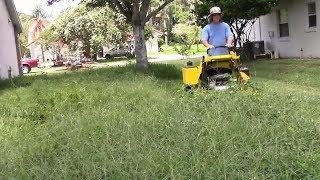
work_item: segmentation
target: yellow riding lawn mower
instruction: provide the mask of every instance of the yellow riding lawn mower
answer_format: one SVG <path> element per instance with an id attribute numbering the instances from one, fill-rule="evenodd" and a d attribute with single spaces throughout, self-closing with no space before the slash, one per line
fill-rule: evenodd
<path id="1" fill-rule="evenodd" d="M 230 83 L 232 77 L 235 77 L 237 82 L 241 84 L 246 84 L 250 81 L 250 77 L 249 68 L 241 67 L 240 58 L 234 51 L 230 51 L 230 54 L 226 55 L 210 56 L 211 55 L 204 56 L 202 60 L 200 65 L 196 66 L 195 67 L 191 61 L 188 62 L 186 67 L 183 68 L 183 82 L 185 86 L 186 90 L 191 90 L 195 87 L 201 86 L 210 90 L 228 90 L 230 87 L 229 83 Z M 225 46 L 220 46 L 214 48 L 228 48 Z"/>

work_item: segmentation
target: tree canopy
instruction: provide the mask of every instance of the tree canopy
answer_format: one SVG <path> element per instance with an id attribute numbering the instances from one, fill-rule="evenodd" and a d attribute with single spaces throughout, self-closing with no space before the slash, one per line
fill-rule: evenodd
<path id="1" fill-rule="evenodd" d="M 85 3 L 82 3 L 73 9 L 70 9 L 63 13 L 53 24 L 49 29 L 42 34 L 42 42 L 48 45 L 59 41 L 63 43 L 68 45 L 71 50 L 81 50 L 85 52 L 84 55 L 88 57 L 92 54 L 96 54 L 101 46 L 108 44 L 114 44 L 122 41 L 125 35 L 126 30 L 128 29 L 128 25 L 122 21 L 124 17 L 114 12 L 106 6 L 97 8 L 88 8 Z"/>
<path id="2" fill-rule="evenodd" d="M 129 23 L 133 27 L 133 31 L 135 43 L 135 51 L 138 69 L 145 71 L 147 70 L 148 66 L 147 51 L 146 47 L 145 34 L 145 28 L 146 24 L 151 18 L 155 16 L 165 7 L 173 0 L 165 0 L 161 2 L 160 1 L 146 0 L 90 0 L 86 1 L 90 7 L 103 7 L 107 6 L 116 12 L 121 13 L 124 17 L 125 22 Z M 49 5 L 60 0 L 46 0 Z"/>
<path id="3" fill-rule="evenodd" d="M 28 57 L 30 56 L 30 52 L 27 46 L 28 44 L 28 31 L 30 23 L 31 19 L 32 21 L 32 16 L 22 13 L 20 13 L 19 16 L 22 24 L 23 30 L 21 34 L 19 35 L 19 39 L 22 53 L 22 57 Z"/>

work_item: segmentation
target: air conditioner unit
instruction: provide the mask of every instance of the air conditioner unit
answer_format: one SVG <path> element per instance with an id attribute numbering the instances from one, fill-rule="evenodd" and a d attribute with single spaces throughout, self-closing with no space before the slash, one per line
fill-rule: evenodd
<path id="1" fill-rule="evenodd" d="M 252 44 L 253 51 L 254 55 L 259 56 L 259 55 L 263 55 L 265 54 L 265 50 L 264 41 L 253 41 Z"/>

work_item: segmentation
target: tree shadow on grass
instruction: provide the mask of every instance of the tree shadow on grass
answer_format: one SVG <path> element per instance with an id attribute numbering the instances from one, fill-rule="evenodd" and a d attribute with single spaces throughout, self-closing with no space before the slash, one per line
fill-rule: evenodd
<path id="1" fill-rule="evenodd" d="M 149 74 L 150 74 L 159 79 L 168 80 L 175 80 L 182 79 L 182 75 L 181 68 L 180 70 L 177 66 L 169 64 L 150 64 L 149 69 Z"/>
<path id="2" fill-rule="evenodd" d="M 0 81 L 0 96 L 5 90 L 9 89 L 12 89 L 26 87 L 31 86 L 31 84 L 35 81 L 35 77 L 29 76 L 27 77 L 16 77 L 11 79 L 1 80 Z"/>
<path id="3" fill-rule="evenodd" d="M 148 71 L 145 73 L 138 70 L 135 64 L 130 64 L 125 66 L 119 67 L 114 67 L 95 69 L 81 72 L 88 75 L 86 76 L 89 76 L 89 74 L 93 74 L 106 75 L 114 77 L 114 80 L 121 79 L 123 75 L 126 76 L 128 71 L 134 74 L 142 74 L 146 76 L 152 76 L 159 79 L 166 80 L 174 80 L 181 79 L 182 75 L 181 68 L 177 67 L 176 65 L 168 64 L 164 64 L 158 63 L 160 64 L 154 63 L 150 63 L 149 66 Z"/>
<path id="4" fill-rule="evenodd" d="M 38 80 L 55 80 L 60 81 L 65 78 L 66 78 L 66 75 L 64 74 L 54 74 L 50 75 L 44 74 L 37 74 L 39 75 L 35 75 L 25 76 L 15 77 L 11 79 L 0 80 L 0 96 L 5 90 L 12 89 L 24 88 L 27 87 L 32 86 L 32 84 Z"/>
<path id="5" fill-rule="evenodd" d="M 69 73 L 63 73 L 47 75 L 47 74 L 36 75 L 20 77 L 16 77 L 11 79 L 4 80 L 0 80 L 0 94 L 2 94 L 5 90 L 22 88 L 31 86 L 34 83 L 39 80 L 44 80 L 43 83 L 54 83 L 59 82 L 59 83 L 71 81 L 83 81 L 85 82 L 89 80 L 92 81 L 99 81 L 104 80 L 107 78 L 112 79 L 112 81 L 115 81 L 123 79 L 123 76 L 127 76 L 127 72 L 138 73 L 140 74 L 141 72 L 137 70 L 135 65 L 132 64 L 127 66 L 119 67 L 104 68 L 98 69 L 94 69 L 83 71 L 77 71 Z M 153 63 L 149 65 L 148 73 L 143 74 L 147 76 L 152 76 L 158 79 L 163 80 L 178 80 L 182 79 L 182 73 L 180 68 L 174 65 L 168 64 L 153 64 Z"/>

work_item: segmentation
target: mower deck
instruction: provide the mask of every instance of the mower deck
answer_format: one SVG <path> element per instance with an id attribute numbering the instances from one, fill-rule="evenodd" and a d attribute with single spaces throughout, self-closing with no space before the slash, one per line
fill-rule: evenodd
<path id="1" fill-rule="evenodd" d="M 229 89 L 229 82 L 231 76 L 236 76 L 238 83 L 243 84 L 247 84 L 250 79 L 249 69 L 241 67 L 240 61 L 240 57 L 235 52 L 231 51 L 229 55 L 209 56 L 204 56 L 202 60 L 200 65 L 196 66 L 193 65 L 192 62 L 188 62 L 186 67 L 183 68 L 183 82 L 186 88 L 189 89 L 196 86 L 200 86 L 208 89 L 221 90 L 225 90 Z"/>

